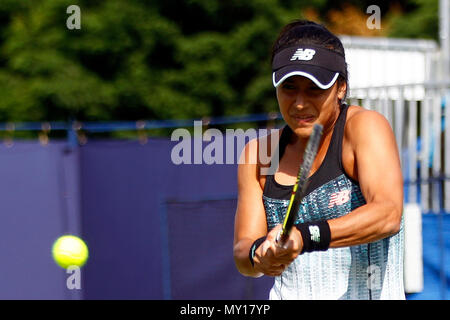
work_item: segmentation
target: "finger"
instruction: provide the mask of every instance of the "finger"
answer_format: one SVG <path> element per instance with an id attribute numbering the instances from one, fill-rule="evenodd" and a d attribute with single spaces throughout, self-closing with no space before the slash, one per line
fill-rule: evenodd
<path id="1" fill-rule="evenodd" d="M 261 248 L 260 255 L 263 256 L 267 255 L 267 253 L 268 249 L 272 247 L 272 241 L 271 241 L 268 239 L 267 239 L 261 244 Z M 272 253 L 273 255 L 273 252 Z"/>
<path id="2" fill-rule="evenodd" d="M 289 260 L 285 259 L 281 262 L 280 260 L 275 258 L 270 252 L 270 250 L 268 250 L 269 253 L 264 256 L 260 257 L 256 260 L 254 261 L 258 261 L 259 265 L 259 266 L 262 270 L 269 271 L 277 271 L 281 268 L 285 268 L 284 267 L 288 261 Z"/>
<path id="3" fill-rule="evenodd" d="M 277 243 L 277 245 L 275 247 L 274 254 L 276 257 L 289 256 L 294 252 L 293 247 L 292 241 L 287 241 L 287 242 L 283 244 Z"/>
<path id="4" fill-rule="evenodd" d="M 300 245 L 298 240 L 289 238 L 288 239 L 283 245 L 277 245 L 277 249 L 274 253 L 276 257 L 289 256 L 295 256 L 295 257 L 299 254 L 300 250 Z"/>
<path id="5" fill-rule="evenodd" d="M 278 275 L 282 273 L 286 267 L 286 265 L 277 263 L 278 264 L 271 264 L 266 261 L 262 261 L 262 262 L 256 265 L 255 263 L 255 269 L 256 267 L 257 271 L 261 272 L 266 275 L 272 275 L 270 276 Z"/>
<path id="6" fill-rule="evenodd" d="M 290 256 L 286 256 L 286 257 L 277 258 L 277 262 L 280 264 L 285 265 L 289 265 L 296 259 Z"/>
<path id="7" fill-rule="evenodd" d="M 298 253 L 295 251 L 291 250 L 279 249 L 275 254 L 274 258 L 277 262 L 277 263 L 289 265 L 290 264 L 298 257 Z"/>
<path id="8" fill-rule="evenodd" d="M 299 255 L 294 251 L 292 250 L 288 250 L 281 248 L 276 248 L 274 252 L 273 253 L 273 260 L 280 264 L 283 263 L 283 264 L 290 263 Z"/>
<path id="9" fill-rule="evenodd" d="M 279 253 L 280 255 L 280 251 L 281 249 L 276 242 L 270 242 L 270 246 L 269 244 L 266 249 L 267 249 L 266 252 L 267 257 L 272 258 L 276 258 Z"/>
<path id="10" fill-rule="evenodd" d="M 281 265 L 277 266 L 273 266 L 267 270 L 267 274 L 271 276 L 277 276 L 281 275 L 284 271 L 286 267 L 285 265 Z"/>
<path id="11" fill-rule="evenodd" d="M 278 224 L 268 233 L 267 238 L 268 239 L 273 242 L 275 243 L 277 238 L 277 236 L 281 230 L 282 229 L 282 225 L 280 224 Z"/>

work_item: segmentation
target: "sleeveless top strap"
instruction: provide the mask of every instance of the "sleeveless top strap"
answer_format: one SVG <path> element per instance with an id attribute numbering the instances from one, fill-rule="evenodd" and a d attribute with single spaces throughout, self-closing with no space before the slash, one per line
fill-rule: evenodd
<path id="1" fill-rule="evenodd" d="M 309 179 L 309 184 L 306 192 L 307 194 L 323 184 L 345 173 L 342 162 L 342 143 L 344 134 L 348 104 L 342 103 L 340 113 L 334 127 L 331 141 L 324 159 L 320 167 Z M 281 185 L 275 181 L 274 175 L 267 175 L 263 194 L 266 196 L 275 199 L 289 199 L 292 191 L 292 185 Z M 289 126 L 286 125 L 283 129 L 280 139 L 279 146 L 279 160 L 283 157 L 286 148 L 293 133 Z"/>

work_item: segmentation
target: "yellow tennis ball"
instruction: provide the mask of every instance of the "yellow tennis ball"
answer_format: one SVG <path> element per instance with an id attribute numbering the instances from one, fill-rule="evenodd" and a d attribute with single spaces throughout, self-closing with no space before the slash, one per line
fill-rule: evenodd
<path id="1" fill-rule="evenodd" d="M 62 268 L 66 269 L 70 266 L 76 266 L 80 267 L 84 265 L 87 260 L 89 255 L 88 248 L 84 241 L 78 237 L 71 235 L 65 235 L 58 238 L 54 243 L 52 249 L 52 254 L 55 261 Z"/>

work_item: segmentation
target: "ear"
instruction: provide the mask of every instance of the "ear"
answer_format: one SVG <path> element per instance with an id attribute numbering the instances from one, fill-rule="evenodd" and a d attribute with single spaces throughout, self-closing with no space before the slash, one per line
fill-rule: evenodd
<path id="1" fill-rule="evenodd" d="M 339 100 L 343 100 L 346 95 L 347 88 L 347 84 L 345 80 L 338 82 L 338 91 L 337 95 Z"/>

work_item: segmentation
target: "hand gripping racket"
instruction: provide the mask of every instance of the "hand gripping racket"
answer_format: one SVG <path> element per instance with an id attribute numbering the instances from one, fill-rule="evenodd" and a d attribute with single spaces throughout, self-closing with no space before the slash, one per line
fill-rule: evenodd
<path id="1" fill-rule="evenodd" d="M 323 126 L 319 124 L 314 124 L 313 131 L 309 139 L 304 153 L 303 160 L 298 173 L 296 182 L 294 185 L 289 204 L 285 216 L 282 229 L 277 237 L 277 243 L 282 246 L 288 238 L 292 228 L 302 200 L 305 195 L 305 192 L 307 188 L 307 181 L 311 168 L 313 162 L 316 156 L 322 133 Z"/>

